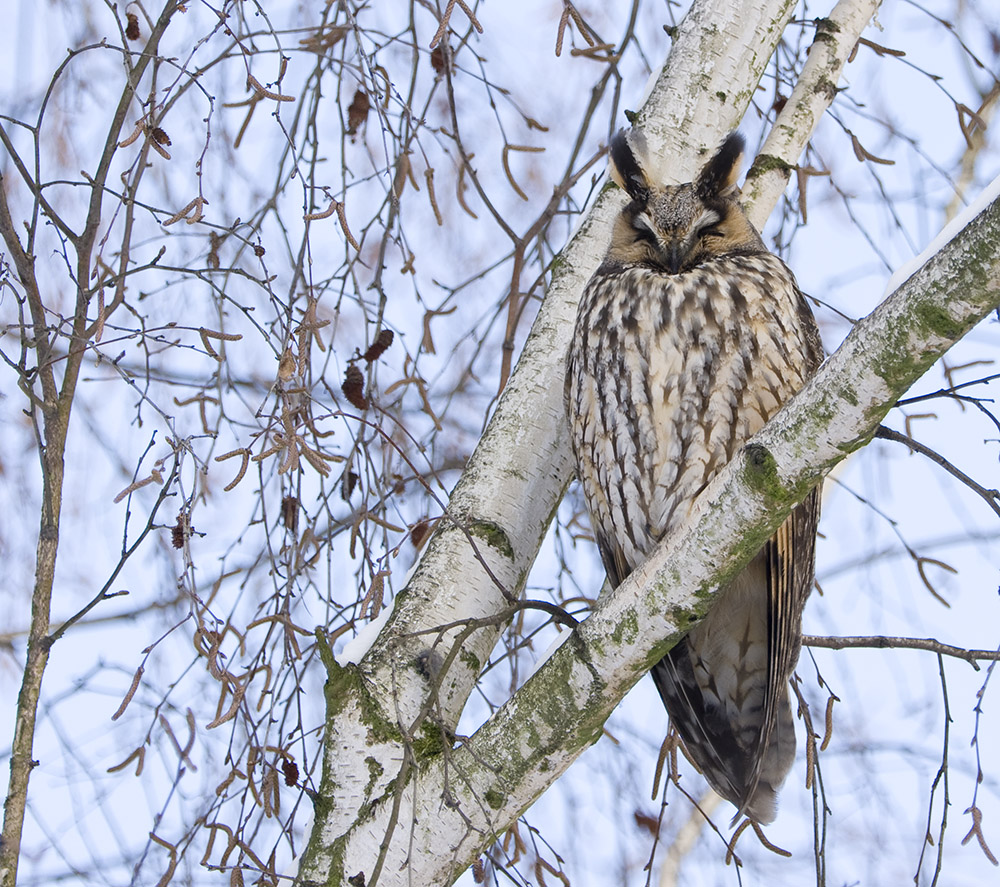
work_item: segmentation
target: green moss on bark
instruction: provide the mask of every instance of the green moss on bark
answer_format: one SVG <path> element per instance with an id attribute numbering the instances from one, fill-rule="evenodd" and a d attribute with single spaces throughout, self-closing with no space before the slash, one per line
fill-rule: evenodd
<path id="1" fill-rule="evenodd" d="M 477 656 L 470 651 L 463 647 L 458 654 L 459 660 L 467 666 L 473 673 L 478 675 L 482 668 L 482 664 Z"/>
<path id="2" fill-rule="evenodd" d="M 627 644 L 631 644 L 639 634 L 638 618 L 634 612 L 629 612 L 615 627 L 611 637 L 613 642 L 618 645 Z"/>
<path id="3" fill-rule="evenodd" d="M 789 173 L 794 169 L 794 166 L 783 159 L 774 155 L 760 154 L 755 159 L 750 170 L 747 175 L 748 180 L 773 170 Z"/>
<path id="4" fill-rule="evenodd" d="M 744 449 L 744 477 L 748 485 L 757 493 L 763 496 L 769 504 L 780 504 L 786 497 L 786 492 L 778 474 L 776 461 L 772 453 L 762 445 L 756 444 L 749 444 Z"/>
<path id="5" fill-rule="evenodd" d="M 353 665 L 337 666 L 335 670 L 328 672 L 328 677 L 324 689 L 327 705 L 327 720 L 335 719 L 339 715 L 354 701 L 360 709 L 362 721 L 368 729 L 373 740 L 378 742 L 397 743 L 402 741 L 402 734 L 394 722 L 387 718 L 372 698 L 357 667 Z"/>
<path id="6" fill-rule="evenodd" d="M 946 309 L 940 305 L 921 304 L 916 306 L 915 315 L 917 322 L 917 331 L 922 335 L 931 334 L 948 339 L 958 339 L 964 332 L 964 326 L 953 319 Z"/>
<path id="7" fill-rule="evenodd" d="M 471 535 L 484 540 L 489 545 L 510 560 L 514 561 L 514 551 L 505 531 L 499 525 L 489 521 L 478 520 L 471 523 L 468 528 Z"/>
<path id="8" fill-rule="evenodd" d="M 366 788 L 366 795 L 370 796 L 373 789 L 385 771 L 382 765 L 372 756 L 365 757 L 365 763 L 369 771 L 369 779 Z"/>
<path id="9" fill-rule="evenodd" d="M 421 725 L 418 735 L 413 738 L 412 749 L 416 760 L 420 765 L 442 754 L 447 747 L 446 738 L 439 724 L 427 720 Z"/>

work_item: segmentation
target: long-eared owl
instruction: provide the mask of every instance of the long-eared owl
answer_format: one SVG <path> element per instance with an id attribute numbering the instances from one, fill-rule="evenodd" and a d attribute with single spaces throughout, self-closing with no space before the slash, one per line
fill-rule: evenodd
<path id="1" fill-rule="evenodd" d="M 632 199 L 616 219 L 610 249 L 582 295 L 568 359 L 567 403 L 576 462 L 600 553 L 612 587 L 620 584 L 687 515 L 695 498 L 739 449 L 804 383 L 821 362 L 822 348 L 814 318 L 788 267 L 767 249 L 739 205 L 736 181 L 744 144 L 740 135 L 730 135 L 692 183 L 669 187 L 651 178 L 641 138 L 619 131 L 610 146 L 612 176 Z M 652 675 L 668 712 L 689 753 L 714 789 L 752 819 L 766 824 L 776 816 L 776 793 L 793 762 L 796 742 L 787 685 L 800 651 L 802 611 L 813 582 L 818 491 L 814 491 L 721 594 L 707 617 L 653 668 Z"/>

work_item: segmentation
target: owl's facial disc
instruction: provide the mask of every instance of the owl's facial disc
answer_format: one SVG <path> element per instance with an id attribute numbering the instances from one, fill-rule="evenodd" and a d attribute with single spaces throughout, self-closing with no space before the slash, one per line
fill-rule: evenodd
<path id="1" fill-rule="evenodd" d="M 722 236 L 717 227 L 723 218 L 716 210 L 707 208 L 696 217 L 687 219 L 678 225 L 678 219 L 667 213 L 655 214 L 655 206 L 651 210 L 640 211 L 634 216 L 632 224 L 636 239 L 649 247 L 651 260 L 672 274 L 691 268 L 710 252 L 708 240 Z"/>

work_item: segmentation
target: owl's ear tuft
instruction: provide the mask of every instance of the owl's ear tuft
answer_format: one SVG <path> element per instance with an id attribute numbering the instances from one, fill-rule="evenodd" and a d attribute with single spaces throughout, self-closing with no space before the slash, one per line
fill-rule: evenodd
<path id="1" fill-rule="evenodd" d="M 645 147 L 644 139 L 635 131 L 629 132 L 623 129 L 618 131 L 612 139 L 609 147 L 610 157 L 610 172 L 612 179 L 632 197 L 645 199 L 649 192 L 649 184 L 633 146 L 642 152 Z"/>
<path id="2" fill-rule="evenodd" d="M 696 188 L 699 196 L 704 200 L 721 197 L 725 198 L 734 197 L 737 192 L 736 181 L 738 176 L 745 143 L 743 136 L 735 132 L 729 134 L 716 153 L 703 169 L 696 182 Z"/>

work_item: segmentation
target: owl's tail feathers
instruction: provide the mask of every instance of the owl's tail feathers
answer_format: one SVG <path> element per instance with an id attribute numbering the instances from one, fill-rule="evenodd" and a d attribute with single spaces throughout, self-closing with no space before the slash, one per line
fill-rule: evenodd
<path id="1" fill-rule="evenodd" d="M 738 810 L 733 823 L 742 815 L 762 824 L 768 824 L 774 820 L 777 810 L 777 794 L 794 762 L 796 743 L 793 715 L 786 690 L 777 702 L 774 726 L 763 739 L 763 748 L 758 748 L 752 759 L 751 773 L 746 785 L 744 797 L 737 804 Z"/>
<path id="2" fill-rule="evenodd" d="M 653 667 L 651 674 L 669 714 L 689 754 L 714 790 L 738 808 L 734 822 L 744 814 L 761 825 L 774 821 L 777 808 L 777 793 L 794 760 L 795 746 L 794 723 L 786 694 L 777 707 L 777 721 L 772 730 L 765 730 L 761 711 L 743 713 L 738 722 L 733 720 L 732 713 L 705 696 L 694 677 L 685 642 L 683 641 Z"/>

